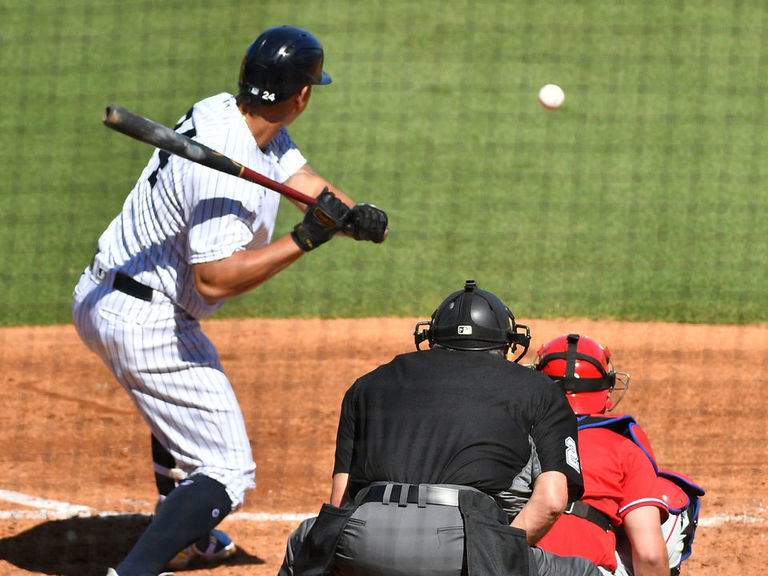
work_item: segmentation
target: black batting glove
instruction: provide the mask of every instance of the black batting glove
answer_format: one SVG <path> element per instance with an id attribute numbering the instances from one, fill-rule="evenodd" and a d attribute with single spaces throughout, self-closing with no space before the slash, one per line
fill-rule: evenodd
<path id="1" fill-rule="evenodd" d="M 303 220 L 294 227 L 291 236 L 298 246 L 305 251 L 309 251 L 326 242 L 332 238 L 336 232 L 340 230 L 350 210 L 344 203 L 325 187 L 317 199 L 317 203 L 307 207 Z"/>
<path id="2" fill-rule="evenodd" d="M 350 210 L 345 222 L 344 228 L 346 233 L 351 235 L 356 240 L 372 241 L 378 243 L 382 242 L 385 238 L 387 232 L 388 218 L 385 212 L 374 205 L 368 204 L 357 204 Z"/>

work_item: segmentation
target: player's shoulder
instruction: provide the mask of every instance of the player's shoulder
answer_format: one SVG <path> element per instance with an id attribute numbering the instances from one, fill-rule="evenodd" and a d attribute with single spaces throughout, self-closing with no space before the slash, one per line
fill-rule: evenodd
<path id="1" fill-rule="evenodd" d="M 265 151 L 267 154 L 271 154 L 277 158 L 281 158 L 289 151 L 297 148 L 285 126 L 281 126 L 280 128 L 267 145 Z"/>
<path id="2" fill-rule="evenodd" d="M 653 453 L 650 446 L 650 441 L 647 434 L 632 415 L 626 414 L 606 414 L 604 413 L 578 417 L 578 431 L 599 430 L 610 431 L 622 437 L 639 446 L 653 458 Z"/>
<path id="3" fill-rule="evenodd" d="M 233 95 L 228 93 L 221 93 L 201 100 L 194 104 L 192 108 L 192 115 L 198 139 L 203 140 L 210 138 L 215 138 L 219 135 L 228 133 L 234 125 L 244 124 L 235 99 Z"/>
<path id="4" fill-rule="evenodd" d="M 627 461 L 638 460 L 650 463 L 655 468 L 655 459 L 647 438 L 643 433 L 643 442 L 628 428 L 622 429 L 609 426 L 595 426 L 584 428 L 579 424 L 578 429 L 579 437 L 589 442 L 611 447 L 611 452 L 622 455 L 622 460 Z"/>
<path id="5" fill-rule="evenodd" d="M 390 360 L 381 364 L 371 372 L 378 373 L 383 373 L 395 370 L 398 371 L 409 371 L 411 366 L 422 364 L 429 356 L 429 354 L 424 354 L 423 351 L 410 351 L 397 354 Z"/>
<path id="6" fill-rule="evenodd" d="M 546 374 L 526 365 L 506 360 L 501 369 L 508 373 L 515 383 L 536 392 L 541 395 L 546 396 L 553 396 L 565 398 L 562 390 L 556 382 Z"/>
<path id="7" fill-rule="evenodd" d="M 408 369 L 403 366 L 408 364 L 410 359 L 415 358 L 416 352 L 409 352 L 395 355 L 391 360 L 384 362 L 357 378 L 352 388 L 359 389 L 372 384 L 385 377 L 393 371 L 402 371 Z"/>
<path id="8" fill-rule="evenodd" d="M 605 429 L 613 431 L 623 435 L 628 435 L 630 428 L 637 426 L 636 420 L 630 414 L 617 414 L 597 413 L 595 414 L 583 415 L 578 417 L 578 426 L 580 430 L 593 429 Z"/>
<path id="9" fill-rule="evenodd" d="M 202 117 L 208 115 L 215 114 L 218 118 L 222 113 L 233 112 L 237 110 L 237 105 L 235 97 L 231 94 L 226 92 L 207 97 L 195 103 L 193 107 L 194 113 Z"/>

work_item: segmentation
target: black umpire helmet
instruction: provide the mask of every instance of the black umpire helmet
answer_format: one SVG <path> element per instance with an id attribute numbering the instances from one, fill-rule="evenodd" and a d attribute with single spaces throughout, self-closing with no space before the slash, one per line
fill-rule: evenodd
<path id="1" fill-rule="evenodd" d="M 297 27 L 284 25 L 267 29 L 253 42 L 247 50 L 241 64 L 239 87 L 241 93 L 250 94 L 258 102 L 266 104 L 278 103 L 287 99 L 305 86 L 317 84 L 330 84 L 331 78 L 323 69 L 324 52 L 322 46 L 316 37 L 309 32 Z"/>
<path id="2" fill-rule="evenodd" d="M 518 361 L 526 352 L 530 343 L 530 332 L 527 326 L 514 323 L 515 319 L 508 307 L 504 305 L 498 297 L 487 291 L 478 289 L 475 280 L 467 280 L 463 290 L 454 292 L 446 298 L 434 312 L 430 321 L 419 322 L 414 333 L 417 350 L 425 339 L 431 347 L 437 345 L 446 348 L 458 350 L 479 351 L 500 349 L 506 354 L 510 349 L 514 352 L 519 344 L 524 349 L 514 361 Z M 429 326 L 423 330 L 418 330 L 422 326 Z"/>

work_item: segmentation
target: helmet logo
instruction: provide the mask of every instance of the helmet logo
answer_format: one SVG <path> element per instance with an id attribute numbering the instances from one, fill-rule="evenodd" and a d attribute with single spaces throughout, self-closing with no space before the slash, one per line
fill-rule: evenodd
<path id="1" fill-rule="evenodd" d="M 471 325 L 459 325 L 457 328 L 457 334 L 462 335 L 472 335 L 473 331 Z"/>

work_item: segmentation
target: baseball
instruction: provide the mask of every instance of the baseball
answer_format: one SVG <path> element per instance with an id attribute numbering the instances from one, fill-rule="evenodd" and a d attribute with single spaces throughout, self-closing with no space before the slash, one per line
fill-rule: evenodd
<path id="1" fill-rule="evenodd" d="M 562 89 L 557 84 L 546 84 L 539 90 L 538 98 L 541 105 L 550 110 L 559 108 L 563 104 L 565 95 Z"/>

